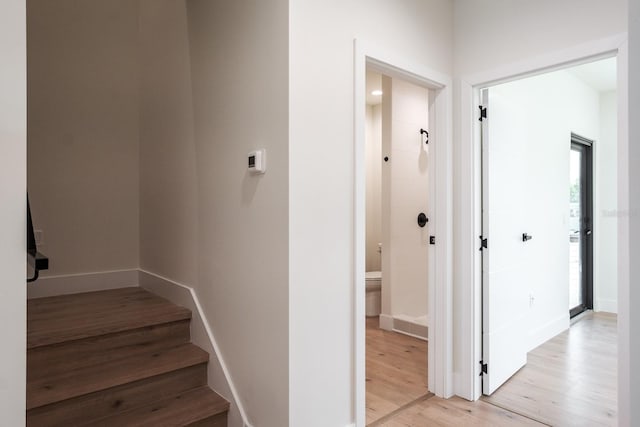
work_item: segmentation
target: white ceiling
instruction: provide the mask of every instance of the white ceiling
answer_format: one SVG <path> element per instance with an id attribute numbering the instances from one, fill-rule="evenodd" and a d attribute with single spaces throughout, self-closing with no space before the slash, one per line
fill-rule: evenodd
<path id="1" fill-rule="evenodd" d="M 597 91 L 602 92 L 616 90 L 617 84 L 617 62 L 615 57 L 608 59 L 602 60 L 590 63 L 567 69 L 568 72 L 578 78 Z"/>

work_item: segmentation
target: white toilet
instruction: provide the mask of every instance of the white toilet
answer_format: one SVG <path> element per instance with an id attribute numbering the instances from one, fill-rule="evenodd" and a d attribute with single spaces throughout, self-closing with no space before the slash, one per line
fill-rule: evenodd
<path id="1" fill-rule="evenodd" d="M 368 317 L 379 316 L 381 311 L 381 272 L 379 271 L 365 272 L 366 286 L 366 316 Z"/>

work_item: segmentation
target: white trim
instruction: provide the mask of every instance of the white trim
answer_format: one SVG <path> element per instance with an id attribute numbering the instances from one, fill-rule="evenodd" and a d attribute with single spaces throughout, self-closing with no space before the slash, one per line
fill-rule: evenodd
<path id="1" fill-rule="evenodd" d="M 400 326 L 393 328 L 394 332 L 408 336 L 414 338 L 424 341 L 428 341 L 428 333 L 427 331 L 427 335 L 417 334 L 416 334 L 404 329 Z M 425 327 L 427 330 L 428 331 L 428 327 Z"/>
<path id="2" fill-rule="evenodd" d="M 95 291 L 113 289 L 125 287 L 138 286 L 138 269 L 112 271 L 84 273 L 66 275 L 48 276 L 41 276 L 38 280 L 27 285 L 27 299 L 35 298 Z"/>
<path id="3" fill-rule="evenodd" d="M 527 352 L 532 350 L 559 334 L 570 328 L 570 320 L 569 313 L 567 310 L 567 313 L 549 321 L 545 324 L 529 332 L 529 336 Z"/>
<path id="4" fill-rule="evenodd" d="M 393 330 L 394 320 L 392 316 L 391 315 L 381 314 L 379 318 L 379 324 L 380 328 L 388 331 L 392 331 Z"/>
<path id="5" fill-rule="evenodd" d="M 604 312 L 617 314 L 618 310 L 618 301 L 614 299 L 596 299 L 594 309 L 595 312 Z"/>
<path id="6" fill-rule="evenodd" d="M 626 40 L 620 47 L 618 53 L 618 88 L 617 92 L 618 112 L 618 216 L 618 290 L 617 294 L 618 306 L 617 328 L 618 334 L 618 388 L 618 422 L 620 426 L 633 425 L 632 413 L 631 382 L 631 366 L 637 362 L 631 358 L 630 347 L 631 318 L 630 269 L 630 177 L 629 110 L 629 44 Z"/>
<path id="7" fill-rule="evenodd" d="M 434 104 L 430 110 L 432 117 L 430 169 L 435 176 L 430 181 L 430 191 L 433 196 L 432 224 L 437 245 L 429 247 L 429 312 L 432 324 L 429 330 L 429 341 L 433 344 L 428 353 L 428 374 L 429 390 L 441 397 L 450 397 L 452 393 L 452 259 L 452 140 L 451 136 L 452 122 L 452 93 L 450 77 L 388 51 L 356 39 L 354 43 L 354 246 L 354 317 L 353 321 L 355 332 L 354 352 L 355 362 L 355 402 L 356 426 L 365 426 L 365 282 L 364 278 L 365 238 L 365 85 L 367 65 L 386 74 L 435 90 Z"/>
<path id="8" fill-rule="evenodd" d="M 461 230 L 459 244 L 462 255 L 460 267 L 462 298 L 460 313 L 464 313 L 461 320 L 460 336 L 462 365 L 460 378 L 456 383 L 455 393 L 470 400 L 479 399 L 481 392 L 481 382 L 477 372 L 479 356 L 481 352 L 481 324 L 478 309 L 481 315 L 481 299 L 480 295 L 481 279 L 477 273 L 481 255 L 477 249 L 480 232 L 479 221 L 480 216 L 479 199 L 479 152 L 478 147 L 479 123 L 475 115 L 479 99 L 478 93 L 481 88 L 609 57 L 618 56 L 620 63 L 625 63 L 627 54 L 624 48 L 627 38 L 626 33 L 592 41 L 525 60 L 509 64 L 473 75 L 463 76 L 460 80 L 459 127 L 460 131 L 459 150 L 460 179 L 461 221 L 464 230 Z M 618 93 L 626 93 L 628 86 L 624 71 L 620 65 L 618 79 Z M 624 126 L 628 115 L 623 108 L 619 108 L 618 115 L 619 126 Z M 618 146 L 628 146 L 628 141 L 624 132 L 619 132 Z M 621 290 L 625 285 L 624 280 L 619 280 L 619 295 L 625 295 Z M 619 186 L 623 184 L 623 180 L 619 174 L 618 181 Z M 619 372 L 619 378 L 627 373 Z M 619 206 L 624 206 L 619 199 Z M 467 230 L 472 224 L 472 231 Z"/>
<path id="9" fill-rule="evenodd" d="M 385 315 L 384 319 L 386 328 L 380 328 L 383 329 L 393 331 L 399 333 L 426 341 L 428 341 L 428 318 L 426 323 L 422 323 L 409 316 L 401 315 L 391 316 Z M 380 320 L 382 324 L 382 314 Z"/>
<path id="10" fill-rule="evenodd" d="M 190 287 L 153 273 L 140 269 L 140 286 L 176 304 L 189 308 L 192 312 L 191 329 L 192 335 L 191 339 L 193 343 L 208 351 L 211 358 L 209 362 L 209 385 L 231 403 L 228 423 L 229 427 L 240 426 L 250 426 L 243 404 L 235 387 L 231 376 L 205 314 L 195 290 Z M 237 407 L 238 414 L 234 413 Z"/>
<path id="11" fill-rule="evenodd" d="M 486 87 L 554 71 L 590 62 L 615 56 L 621 45 L 627 40 L 627 34 L 623 33 L 609 37 L 584 43 L 568 48 L 531 57 L 521 61 L 514 62 L 489 70 L 465 76 L 461 79 L 476 87 Z"/>

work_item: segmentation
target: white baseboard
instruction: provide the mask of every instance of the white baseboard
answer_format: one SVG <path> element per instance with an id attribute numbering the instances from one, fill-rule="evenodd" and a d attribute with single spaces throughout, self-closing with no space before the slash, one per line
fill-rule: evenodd
<path id="1" fill-rule="evenodd" d="M 78 293 L 112 289 L 124 287 L 138 286 L 138 269 L 130 269 L 130 270 L 84 273 L 78 274 L 40 277 L 37 281 L 27 284 L 27 299 L 35 298 Z"/>
<path id="2" fill-rule="evenodd" d="M 424 340 L 428 340 L 428 326 L 427 326 L 420 322 L 412 320 L 409 316 L 405 316 L 399 315 L 395 317 L 389 315 L 381 314 L 379 318 L 380 324 L 380 328 L 382 329 L 396 332 L 416 338 Z"/>
<path id="3" fill-rule="evenodd" d="M 384 330 L 392 331 L 394 327 L 394 324 L 393 317 L 389 315 L 384 314 L 380 314 L 379 319 L 379 327 Z"/>
<path id="4" fill-rule="evenodd" d="M 526 351 L 530 351 L 552 338 L 568 329 L 570 325 L 569 313 L 568 312 L 550 321 L 538 328 L 531 331 L 529 335 L 529 344 L 530 344 Z"/>
<path id="5" fill-rule="evenodd" d="M 173 281 L 150 272 L 139 270 L 139 282 L 140 286 L 178 305 L 190 309 L 192 313 L 191 328 L 191 338 L 192 342 L 208 352 L 210 356 L 208 367 L 208 385 L 231 403 L 228 415 L 228 427 L 250 427 L 247 417 L 226 365 L 221 355 L 219 347 L 203 311 L 196 293 L 193 288 Z"/>
<path id="6" fill-rule="evenodd" d="M 604 312 L 613 313 L 617 314 L 618 310 L 618 305 L 617 300 L 600 299 L 596 299 L 595 304 L 594 311 L 599 312 Z"/>

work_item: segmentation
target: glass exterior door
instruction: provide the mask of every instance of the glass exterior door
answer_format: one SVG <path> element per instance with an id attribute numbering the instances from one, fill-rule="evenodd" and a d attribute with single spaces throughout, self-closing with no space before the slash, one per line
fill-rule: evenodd
<path id="1" fill-rule="evenodd" d="M 572 317 L 592 307 L 593 294 L 592 273 L 593 252 L 592 245 L 593 238 L 592 215 L 592 177 L 591 142 L 573 135 L 570 153 L 569 202 L 569 310 Z"/>

